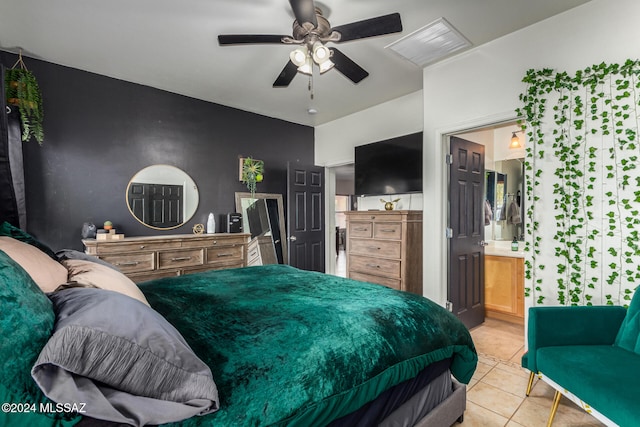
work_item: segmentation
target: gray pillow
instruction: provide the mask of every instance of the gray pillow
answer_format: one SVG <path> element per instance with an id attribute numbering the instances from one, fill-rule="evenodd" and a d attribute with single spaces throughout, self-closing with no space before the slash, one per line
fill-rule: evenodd
<path id="1" fill-rule="evenodd" d="M 137 300 L 119 293 L 101 289 L 85 288 L 72 288 L 49 294 L 57 316 L 53 334 L 41 352 L 31 371 L 32 376 L 45 395 L 57 403 L 86 403 L 83 414 L 98 419 L 137 425 L 168 423 L 216 411 L 219 407 L 218 392 L 210 370 L 192 351 L 179 332 L 154 310 Z"/>

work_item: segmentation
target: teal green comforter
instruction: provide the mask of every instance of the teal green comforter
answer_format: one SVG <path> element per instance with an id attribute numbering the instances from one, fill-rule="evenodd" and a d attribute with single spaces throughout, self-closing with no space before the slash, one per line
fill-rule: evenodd
<path id="1" fill-rule="evenodd" d="M 250 426 L 281 425 L 300 426 L 323 425 L 355 410 L 388 388 L 412 377 L 432 362 L 453 357 L 452 373 L 459 381 L 467 383 L 475 370 L 477 357 L 469 332 L 454 316 L 428 299 L 384 287 L 278 265 L 208 272 L 147 282 L 140 286 L 151 305 L 179 330 L 195 352 L 211 369 L 220 393 L 221 409 L 216 413 L 183 421 L 180 426 Z"/>

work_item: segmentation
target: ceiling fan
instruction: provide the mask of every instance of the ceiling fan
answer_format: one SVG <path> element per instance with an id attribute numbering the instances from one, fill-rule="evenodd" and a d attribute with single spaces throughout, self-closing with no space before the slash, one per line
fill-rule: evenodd
<path id="1" fill-rule="evenodd" d="M 218 35 L 218 39 L 220 46 L 242 44 L 280 44 L 299 45 L 299 47 L 290 53 L 290 59 L 275 81 L 272 87 L 287 87 L 298 72 L 305 74 L 312 75 L 314 63 L 318 66 L 321 74 L 335 67 L 340 72 L 354 83 L 358 83 L 369 75 L 369 73 L 336 48 L 327 48 L 324 44 L 328 42 L 339 43 L 359 39 L 394 33 L 403 31 L 399 12 L 334 27 L 329 22 L 323 15 L 322 10 L 314 4 L 314 0 L 289 0 L 295 19 L 293 26 L 292 36 L 287 35 L 239 34 Z"/>

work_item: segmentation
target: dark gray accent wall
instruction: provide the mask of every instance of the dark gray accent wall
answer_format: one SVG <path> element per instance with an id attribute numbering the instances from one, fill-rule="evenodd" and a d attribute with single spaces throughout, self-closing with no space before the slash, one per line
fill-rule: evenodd
<path id="1" fill-rule="evenodd" d="M 222 227 L 221 214 L 235 211 L 234 192 L 248 190 L 238 179 L 238 156 L 251 156 L 265 161 L 264 181 L 258 184 L 258 192 L 286 194 L 287 162 L 291 160 L 313 165 L 314 147 L 314 128 L 267 117 L 99 75 L 25 57 L 26 66 L 35 74 L 43 93 L 45 116 L 45 140 L 41 147 L 34 141 L 23 144 L 27 193 L 28 231 L 54 249 L 67 248 L 81 249 L 81 227 L 84 222 L 94 222 L 99 228 L 105 220 L 111 220 L 118 231 L 130 235 L 147 235 L 191 233 L 194 223 L 205 223 L 209 212 L 217 214 L 217 226 Z M 130 214 L 125 201 L 125 191 L 130 178 L 141 169 L 152 164 L 168 164 L 181 168 L 193 178 L 199 188 L 200 202 L 195 216 L 182 227 L 168 231 L 158 231 L 143 226 Z M 8 67 L 15 63 L 17 56 L 0 51 L 0 62 Z"/>

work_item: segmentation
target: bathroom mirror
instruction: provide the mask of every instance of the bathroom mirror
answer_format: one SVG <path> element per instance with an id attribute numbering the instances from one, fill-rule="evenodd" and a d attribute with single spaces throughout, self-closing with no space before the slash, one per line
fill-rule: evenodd
<path id="1" fill-rule="evenodd" d="M 236 211 L 242 214 L 243 224 L 243 231 L 251 234 L 252 243 L 258 245 L 262 264 L 288 264 L 283 203 L 282 194 L 260 193 L 255 193 L 252 197 L 251 193 L 235 192 Z"/>
<path id="2" fill-rule="evenodd" d="M 175 229 L 190 220 L 198 207 L 199 197 L 197 186 L 190 176 L 180 169 L 169 165 L 159 164 L 146 167 L 132 177 L 126 189 L 126 200 L 128 209 L 137 220 L 148 227 L 161 230 Z"/>
<path id="3" fill-rule="evenodd" d="M 491 220 L 498 220 L 503 211 L 503 209 L 506 199 L 506 195 L 505 191 L 506 187 L 506 175 L 502 173 L 490 170 L 485 171 L 486 180 L 485 184 L 486 192 L 486 200 L 491 209 Z"/>
<path id="4" fill-rule="evenodd" d="M 523 159 L 510 159 L 495 162 L 495 170 L 487 170 L 485 184 L 487 204 L 491 207 L 491 220 L 488 224 L 485 217 L 485 235 L 487 239 L 496 240 L 512 240 L 514 236 L 519 240 L 523 240 L 524 200 L 524 188 Z M 514 222 L 514 211 L 519 212 L 520 222 Z"/>

